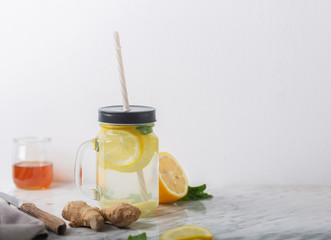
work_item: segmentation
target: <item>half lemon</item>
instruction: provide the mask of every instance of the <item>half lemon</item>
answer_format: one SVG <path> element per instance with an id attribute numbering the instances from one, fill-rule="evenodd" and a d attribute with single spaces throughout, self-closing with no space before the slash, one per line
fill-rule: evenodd
<path id="1" fill-rule="evenodd" d="M 169 203 L 177 200 L 183 197 L 187 194 L 188 188 L 188 181 L 184 170 L 175 157 L 170 154 L 166 152 L 160 152 L 159 155 L 159 203 Z"/>

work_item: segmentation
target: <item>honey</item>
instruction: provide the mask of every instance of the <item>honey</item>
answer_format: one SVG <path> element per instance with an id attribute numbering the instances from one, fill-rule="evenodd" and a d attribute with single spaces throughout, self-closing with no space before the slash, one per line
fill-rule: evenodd
<path id="1" fill-rule="evenodd" d="M 52 181 L 53 175 L 53 164 L 49 162 L 45 161 L 22 161 L 24 162 L 19 162 L 13 165 L 13 176 L 14 182 L 17 187 L 22 189 L 33 190 L 46 189 L 50 187 Z"/>

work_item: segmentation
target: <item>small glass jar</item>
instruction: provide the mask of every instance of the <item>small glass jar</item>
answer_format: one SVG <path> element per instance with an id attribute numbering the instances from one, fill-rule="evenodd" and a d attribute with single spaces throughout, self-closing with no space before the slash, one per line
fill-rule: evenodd
<path id="1" fill-rule="evenodd" d="M 46 189 L 50 187 L 53 177 L 53 165 L 50 159 L 51 155 L 50 143 L 51 139 L 43 137 L 24 137 L 20 138 L 13 139 L 14 143 L 13 156 L 13 179 L 15 184 L 18 188 L 30 190 L 35 190 Z"/>
<path id="2" fill-rule="evenodd" d="M 133 105 L 135 106 L 130 106 L 130 112 L 124 112 L 122 106 L 114 106 L 104 107 L 99 109 L 99 120 L 101 129 L 96 138 L 90 140 L 83 143 L 78 151 L 75 168 L 75 180 L 78 191 L 86 196 L 99 201 L 99 207 L 108 207 L 113 204 L 120 202 L 125 202 L 133 204 L 142 210 L 142 214 L 146 215 L 153 211 L 158 205 L 159 195 L 158 143 L 158 139 L 153 130 L 155 119 L 155 109 L 150 107 Z M 96 160 L 97 168 L 97 181 L 95 189 L 89 189 L 84 186 L 81 174 L 83 156 L 88 149 L 94 149 L 97 154 Z"/>

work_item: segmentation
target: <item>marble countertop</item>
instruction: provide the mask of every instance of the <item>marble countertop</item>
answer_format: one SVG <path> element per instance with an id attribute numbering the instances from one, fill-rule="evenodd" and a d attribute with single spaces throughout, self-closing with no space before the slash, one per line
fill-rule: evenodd
<path id="1" fill-rule="evenodd" d="M 60 236 L 50 233 L 49 239 L 69 240 L 96 239 L 127 239 L 129 235 L 135 235 L 143 232 L 147 232 L 147 239 L 159 239 L 162 234 L 169 229 L 183 225 L 201 225 L 211 230 L 214 235 L 213 239 L 242 240 L 250 239 L 273 240 L 283 239 L 296 240 L 331 239 L 331 187 L 227 187 L 223 188 L 206 189 L 208 193 L 213 194 L 214 198 L 202 201 L 182 202 L 160 205 L 153 215 L 147 218 L 141 218 L 128 229 L 119 229 L 110 225 L 105 225 L 103 232 L 98 233 L 88 228 L 68 228 L 65 236 Z M 83 200 L 96 207 L 96 202 L 86 199 L 78 194 L 73 184 L 55 183 L 50 190 L 32 191 L 13 189 L 7 192 L 27 202 L 34 202 L 38 207 L 55 215 L 61 217 L 61 211 L 66 202 L 74 200 Z"/>

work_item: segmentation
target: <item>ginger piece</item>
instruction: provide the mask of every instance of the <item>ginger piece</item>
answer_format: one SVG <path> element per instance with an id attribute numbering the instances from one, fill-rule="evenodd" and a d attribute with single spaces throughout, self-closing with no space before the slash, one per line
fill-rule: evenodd
<path id="1" fill-rule="evenodd" d="M 103 209 L 102 208 L 101 213 L 105 220 L 118 227 L 127 227 L 138 219 L 141 213 L 141 212 L 138 208 L 127 203 L 119 203 L 107 208 Z"/>
<path id="2" fill-rule="evenodd" d="M 85 202 L 81 201 L 71 201 L 66 204 L 63 209 L 62 213 L 62 217 L 67 220 L 71 222 L 68 224 L 72 227 L 82 227 L 80 226 L 89 227 L 96 231 L 101 231 L 102 228 L 104 223 L 104 219 L 101 214 L 99 209 L 95 207 L 92 207 L 86 204 Z"/>

